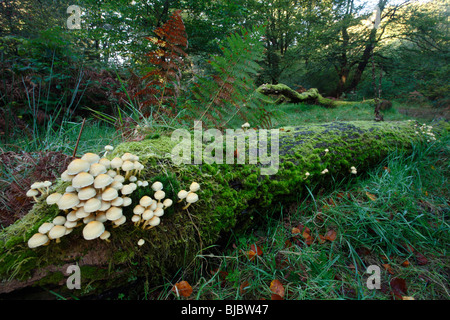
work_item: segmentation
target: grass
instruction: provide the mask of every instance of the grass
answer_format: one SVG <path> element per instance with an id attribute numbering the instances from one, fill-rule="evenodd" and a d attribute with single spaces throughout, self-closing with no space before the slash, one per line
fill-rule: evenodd
<path id="1" fill-rule="evenodd" d="M 160 286 L 154 287 L 145 282 L 131 288 L 124 288 L 114 299 L 187 299 L 176 295 L 170 290 L 177 281 L 186 280 L 193 286 L 193 292 L 189 299 L 235 300 L 246 299 L 272 299 L 271 282 L 277 278 L 285 290 L 284 299 L 391 299 L 395 291 L 390 284 L 393 278 L 405 279 L 407 290 L 400 296 L 411 296 L 417 299 L 449 299 L 449 275 L 447 247 L 449 227 L 448 223 L 450 187 L 448 182 L 449 176 L 450 137 L 446 135 L 438 141 L 416 146 L 412 155 L 394 153 L 383 163 L 364 174 L 359 174 L 350 180 L 336 182 L 334 188 L 327 190 L 312 189 L 308 195 L 294 203 L 282 203 L 268 211 L 259 211 L 260 221 L 244 233 L 232 234 L 226 246 L 210 248 L 199 253 L 191 265 Z M 274 111 L 273 126 L 278 127 L 306 123 L 354 120 L 373 120 L 373 109 L 363 104 L 333 109 L 298 104 L 277 106 Z M 32 138 L 22 138 L 1 147 L 4 151 L 10 150 L 31 152 L 39 150 L 51 150 L 71 154 L 82 123 L 64 122 L 59 126 L 53 126 L 34 134 Z M 102 151 L 104 145 L 119 142 L 120 138 L 114 129 L 105 123 L 88 120 L 81 138 L 77 154 Z M 369 290 L 366 285 L 367 277 L 366 270 L 371 264 L 381 267 L 381 290 Z M 414 119 L 398 110 L 407 106 L 394 104 L 394 108 L 383 113 L 386 121 Z M 262 254 L 249 259 L 252 244 L 261 247 Z M 331 230 L 337 235 L 334 241 L 320 239 Z M 308 239 L 315 239 L 311 244 Z"/>
<path id="2" fill-rule="evenodd" d="M 354 178 L 350 181 L 337 183 L 332 190 L 312 190 L 307 198 L 299 199 L 297 203 L 281 203 L 270 211 L 259 213 L 264 224 L 256 224 L 244 233 L 232 235 L 227 246 L 200 253 L 191 267 L 201 271 L 186 270 L 187 274 L 194 273 L 195 277 L 188 279 L 183 278 L 183 272 L 162 288 L 157 288 L 157 299 L 187 299 L 182 297 L 176 297 L 170 290 L 175 283 L 184 280 L 192 284 L 193 292 L 189 299 L 235 300 L 246 299 L 255 300 L 272 298 L 271 284 L 276 278 L 284 287 L 284 299 L 391 299 L 406 296 L 416 299 L 449 299 L 450 272 L 448 259 L 450 196 L 449 172 L 450 134 L 437 141 L 416 146 L 412 154 L 393 153 L 382 163 L 367 173 Z M 378 266 L 381 271 L 381 290 L 369 290 L 366 285 L 369 275 L 365 272 L 370 265 Z M 334 241 L 319 239 L 332 229 L 337 236 Z M 253 244 L 261 248 L 262 254 L 248 258 Z M 304 226 L 309 228 L 313 243 L 308 243 L 306 234 L 302 232 Z M 395 284 L 398 279 L 404 279 L 406 285 L 400 289 Z"/>

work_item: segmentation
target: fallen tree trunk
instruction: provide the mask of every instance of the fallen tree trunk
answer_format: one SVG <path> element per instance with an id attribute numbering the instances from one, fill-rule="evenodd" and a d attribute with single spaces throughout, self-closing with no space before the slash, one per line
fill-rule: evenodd
<path id="1" fill-rule="evenodd" d="M 316 88 L 312 88 L 304 92 L 300 93 L 283 84 L 264 84 L 257 88 L 257 92 L 275 98 L 274 104 L 289 103 L 299 103 L 318 104 L 327 107 L 333 108 L 349 104 L 353 104 L 357 102 L 341 101 L 335 100 L 323 97 Z M 374 100 L 366 100 L 362 102 L 374 105 Z"/>
<path id="2" fill-rule="evenodd" d="M 83 239 L 80 228 L 76 228 L 59 243 L 52 241 L 49 245 L 31 249 L 27 245 L 28 240 L 44 222 L 49 221 L 61 213 L 55 205 L 49 205 L 42 201 L 38 202 L 25 217 L 0 232 L 0 297 L 5 298 L 26 288 L 44 288 L 81 297 L 102 292 L 128 283 L 134 279 L 143 278 L 155 285 L 172 276 L 179 270 L 190 263 L 201 250 L 218 242 L 223 234 L 251 220 L 255 209 L 268 208 L 275 203 L 296 200 L 301 194 L 305 195 L 306 186 L 319 184 L 325 186 L 333 179 L 341 179 L 350 176 L 350 167 L 355 166 L 359 174 L 380 161 L 393 149 L 410 149 L 412 140 L 416 138 L 413 125 L 409 122 L 335 122 L 331 123 L 283 128 L 279 133 L 279 169 L 274 175 L 261 175 L 262 166 L 258 164 L 186 164 L 174 165 L 169 154 L 178 143 L 167 136 L 136 142 L 123 143 L 115 149 L 109 158 L 129 152 L 139 156 L 139 160 L 145 167 L 140 178 L 152 182 L 158 180 L 163 182 L 167 197 L 172 197 L 174 203 L 161 218 L 161 224 L 150 230 L 137 229 L 130 221 L 133 207 L 143 195 L 154 195 L 150 188 L 139 187 L 132 197 L 134 205 L 126 208 L 127 223 L 117 228 L 109 228 L 111 235 L 109 242 L 98 239 L 88 241 Z M 199 200 L 183 211 L 184 203 L 177 203 L 176 195 L 179 190 L 188 188 L 192 181 L 200 183 Z M 69 290 L 66 286 L 68 266 L 77 264 L 81 269 L 81 289 Z M 67 184 L 59 180 L 53 191 L 63 192 Z M 138 239 L 145 239 L 145 245 L 138 246 Z M 325 168 L 329 171 L 325 174 L 321 174 Z M 276 142 L 269 140 L 268 145 Z"/>

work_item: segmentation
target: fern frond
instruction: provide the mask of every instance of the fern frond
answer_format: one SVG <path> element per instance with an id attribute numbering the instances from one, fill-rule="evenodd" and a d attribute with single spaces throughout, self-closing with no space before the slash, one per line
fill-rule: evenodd
<path id="1" fill-rule="evenodd" d="M 261 38 L 264 33 L 264 27 L 254 27 L 252 30 L 242 29 L 242 32 L 230 35 L 226 40 L 226 44 L 221 49 L 223 54 L 212 57 L 208 62 L 214 74 L 208 77 L 198 78 L 193 90 L 194 95 L 201 107 L 193 110 L 194 116 L 199 121 L 206 119 L 214 126 L 218 128 L 223 128 L 234 116 L 239 115 L 244 121 L 247 117 L 247 113 L 254 108 L 257 101 L 250 103 L 252 93 L 257 89 L 252 79 L 259 73 L 261 68 L 258 62 L 262 60 L 264 49 Z"/>

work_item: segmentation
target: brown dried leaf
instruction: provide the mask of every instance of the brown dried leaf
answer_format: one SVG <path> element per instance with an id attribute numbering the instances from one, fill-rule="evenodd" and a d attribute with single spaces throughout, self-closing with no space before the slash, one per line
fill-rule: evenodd
<path id="1" fill-rule="evenodd" d="M 271 282 L 270 287 L 270 289 L 273 294 L 277 295 L 282 298 L 284 297 L 285 291 L 285 290 L 283 286 L 279 280 L 275 279 Z M 272 300 L 274 300 L 273 298 Z"/>
<path id="2" fill-rule="evenodd" d="M 393 275 L 394 273 L 394 271 L 393 271 L 391 266 L 388 264 L 383 264 L 382 266 L 391 274 Z"/>
<path id="3" fill-rule="evenodd" d="M 336 240 L 337 235 L 336 231 L 332 230 L 330 230 L 325 234 L 324 238 L 327 240 L 332 241 Z"/>
<path id="4" fill-rule="evenodd" d="M 368 192 L 366 192 L 366 194 L 370 200 L 375 201 L 376 201 L 377 197 L 374 195 Z"/>
<path id="5" fill-rule="evenodd" d="M 392 278 L 390 282 L 391 289 L 393 290 L 391 292 L 397 300 L 402 300 L 402 297 L 407 295 L 407 291 L 406 282 L 404 279 L 398 278 Z"/>
<path id="6" fill-rule="evenodd" d="M 172 291 L 179 296 L 188 297 L 192 294 L 193 290 L 189 283 L 186 281 L 182 281 L 178 283 L 177 283 L 173 286 Z"/>

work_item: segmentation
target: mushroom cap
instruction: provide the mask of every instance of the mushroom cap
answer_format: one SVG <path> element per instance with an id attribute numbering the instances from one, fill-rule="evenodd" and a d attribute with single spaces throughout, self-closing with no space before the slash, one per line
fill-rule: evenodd
<path id="1" fill-rule="evenodd" d="M 78 208 L 75 214 L 78 219 L 82 219 L 88 216 L 89 216 L 90 213 L 85 211 L 84 206 L 79 208 Z"/>
<path id="2" fill-rule="evenodd" d="M 108 220 L 113 221 L 117 220 L 118 219 L 123 215 L 122 210 L 121 208 L 117 207 L 112 207 L 106 211 L 106 216 Z"/>
<path id="3" fill-rule="evenodd" d="M 164 210 L 161 208 L 157 208 L 153 211 L 154 215 L 159 217 L 164 215 Z"/>
<path id="4" fill-rule="evenodd" d="M 114 188 L 110 187 L 106 189 L 105 189 L 102 194 L 101 196 L 102 200 L 107 201 L 111 201 L 116 198 L 118 197 L 118 191 Z"/>
<path id="5" fill-rule="evenodd" d="M 84 211 L 87 213 L 91 213 L 96 211 L 100 209 L 102 204 L 102 201 L 96 198 L 90 198 L 84 205 Z"/>
<path id="6" fill-rule="evenodd" d="M 90 185 L 93 184 L 94 180 L 94 177 L 90 174 L 86 172 L 80 172 L 82 173 L 78 173 L 72 180 L 72 186 L 75 188 L 82 188 Z"/>
<path id="7" fill-rule="evenodd" d="M 73 186 L 69 185 L 71 186 L 67 186 L 65 190 L 66 193 L 72 193 L 76 192 L 76 190 Z"/>
<path id="8" fill-rule="evenodd" d="M 180 190 L 177 195 L 179 199 L 183 199 L 187 197 L 188 193 L 186 190 Z"/>
<path id="9" fill-rule="evenodd" d="M 78 198 L 81 200 L 87 200 L 92 198 L 96 196 L 97 192 L 97 190 L 93 187 L 89 186 L 87 187 L 81 188 L 78 192 Z"/>
<path id="10" fill-rule="evenodd" d="M 153 183 L 151 187 L 154 192 L 155 190 L 155 192 L 163 189 L 163 184 L 161 182 L 157 181 Z"/>
<path id="11" fill-rule="evenodd" d="M 85 172 L 89 171 L 90 167 L 90 162 L 87 161 L 83 159 L 75 159 L 69 164 L 66 171 L 68 175 L 75 175 L 81 172 Z"/>
<path id="12" fill-rule="evenodd" d="M 240 127 L 246 128 L 250 127 L 250 124 L 247 122 L 245 123 Z"/>
<path id="13" fill-rule="evenodd" d="M 110 187 L 115 188 L 117 190 L 121 190 L 123 188 L 123 184 L 120 182 L 116 181 L 112 180 L 114 181 L 110 184 Z"/>
<path id="14" fill-rule="evenodd" d="M 81 158 L 81 159 L 86 161 L 90 163 L 91 164 L 98 163 L 100 159 L 100 156 L 96 154 L 92 153 L 85 153 Z"/>
<path id="15" fill-rule="evenodd" d="M 92 213 L 90 213 L 87 217 L 83 218 L 83 223 L 86 224 L 87 224 L 92 221 L 96 220 L 96 215 Z"/>
<path id="16" fill-rule="evenodd" d="M 26 197 L 31 197 L 35 196 L 39 194 L 39 191 L 35 189 L 29 189 L 26 194 L 28 196 Z"/>
<path id="17" fill-rule="evenodd" d="M 39 227 L 38 232 L 42 234 L 45 234 L 51 230 L 52 227 L 53 229 L 54 224 L 50 222 L 46 222 L 44 223 Z"/>
<path id="18" fill-rule="evenodd" d="M 139 215 L 141 215 L 145 210 L 145 208 L 144 207 L 140 205 L 136 205 L 133 210 L 133 213 Z"/>
<path id="19" fill-rule="evenodd" d="M 149 196 L 144 196 L 140 199 L 139 204 L 143 207 L 148 207 L 153 202 L 153 198 L 152 200 Z"/>
<path id="20" fill-rule="evenodd" d="M 92 240 L 98 238 L 105 230 L 104 224 L 103 223 L 99 221 L 93 220 L 86 224 L 82 231 L 84 239 L 88 240 Z"/>
<path id="21" fill-rule="evenodd" d="M 156 226 L 160 224 L 160 218 L 157 216 L 155 216 L 149 220 L 148 223 L 148 224 L 152 226 Z"/>
<path id="22" fill-rule="evenodd" d="M 193 192 L 189 192 L 186 198 L 186 201 L 189 203 L 194 203 L 198 201 L 198 199 L 199 199 L 197 194 Z"/>
<path id="23" fill-rule="evenodd" d="M 79 204 L 80 200 L 76 194 L 72 193 L 64 193 L 57 202 L 58 209 L 65 210 L 76 207 Z"/>
<path id="24" fill-rule="evenodd" d="M 137 177 L 133 175 L 134 176 L 130 176 L 129 179 L 130 182 L 136 182 L 137 181 Z"/>
<path id="25" fill-rule="evenodd" d="M 121 165 L 122 170 L 127 171 L 133 170 L 134 169 L 134 165 L 133 162 L 132 162 L 128 160 L 127 160 L 123 162 L 122 167 Z"/>
<path id="26" fill-rule="evenodd" d="M 102 164 L 98 163 L 93 163 L 90 168 L 89 172 L 91 175 L 95 177 L 101 174 L 105 174 L 107 172 L 107 168 Z"/>
<path id="27" fill-rule="evenodd" d="M 121 157 L 121 158 L 124 162 L 127 161 L 133 161 L 134 159 L 134 155 L 130 153 L 126 152 L 128 153 L 124 153 Z"/>
<path id="28" fill-rule="evenodd" d="M 127 206 L 131 205 L 132 201 L 133 200 L 129 197 L 123 197 L 124 202 L 123 202 L 122 206 L 126 207 Z"/>
<path id="29" fill-rule="evenodd" d="M 110 145 L 107 145 L 103 148 L 107 151 L 111 151 L 115 148 L 114 147 Z"/>
<path id="30" fill-rule="evenodd" d="M 35 248 L 43 245 L 46 244 L 49 240 L 48 236 L 44 234 L 40 233 L 35 233 L 28 241 L 28 247 L 31 248 Z"/>
<path id="31" fill-rule="evenodd" d="M 110 175 L 103 173 L 95 177 L 94 182 L 94 188 L 104 188 L 108 186 L 113 183 L 114 180 Z"/>
<path id="32" fill-rule="evenodd" d="M 109 238 L 111 234 L 109 231 L 105 230 L 100 236 L 100 237 L 101 240 L 105 240 Z"/>
<path id="33" fill-rule="evenodd" d="M 117 172 L 111 169 L 110 168 L 107 172 L 107 174 L 113 178 L 117 175 Z"/>
<path id="34" fill-rule="evenodd" d="M 110 202 L 110 205 L 113 206 L 118 207 L 123 205 L 124 199 L 122 197 L 118 197 L 116 198 Z"/>
<path id="35" fill-rule="evenodd" d="M 142 213 L 142 218 L 143 220 L 147 220 L 151 219 L 154 215 L 154 212 L 151 210 L 148 209 L 146 210 Z"/>
<path id="36" fill-rule="evenodd" d="M 121 190 L 122 195 L 126 195 L 130 194 L 134 191 L 132 186 L 130 185 L 124 185 Z"/>
<path id="37" fill-rule="evenodd" d="M 100 222 L 104 222 L 108 221 L 107 216 L 106 218 L 106 214 L 105 212 L 101 212 L 97 214 L 95 218 L 95 220 Z"/>
<path id="38" fill-rule="evenodd" d="M 119 157 L 115 157 L 111 162 L 110 164 L 112 169 L 122 168 L 121 167 L 123 163 L 123 160 L 120 158 Z"/>
<path id="39" fill-rule="evenodd" d="M 46 199 L 46 203 L 50 205 L 57 203 L 58 201 L 62 196 L 60 193 L 55 192 L 55 193 L 50 194 Z"/>
<path id="40" fill-rule="evenodd" d="M 57 239 L 65 235 L 66 229 L 66 227 L 62 225 L 55 225 L 48 233 L 49 240 L 50 239 Z"/>
<path id="41" fill-rule="evenodd" d="M 66 221 L 66 217 L 62 216 L 58 216 L 54 218 L 52 222 L 55 225 L 63 225 Z"/>
<path id="42" fill-rule="evenodd" d="M 111 163 L 112 162 L 108 159 L 106 158 L 102 158 L 99 160 L 99 164 L 103 165 L 107 170 L 110 169 Z"/>
<path id="43" fill-rule="evenodd" d="M 78 222 L 76 221 L 66 221 L 64 225 L 65 228 L 66 226 L 66 232 L 67 230 L 68 229 L 72 229 L 77 226 Z M 68 232 L 64 233 L 67 234 L 67 233 Z"/>
<path id="44" fill-rule="evenodd" d="M 129 183 L 129 184 L 132 188 L 134 192 L 137 188 L 137 184 L 133 182 Z"/>
<path id="45" fill-rule="evenodd" d="M 117 181 L 123 183 L 125 181 L 125 177 L 121 175 L 118 175 L 114 176 L 114 181 Z"/>
<path id="46" fill-rule="evenodd" d="M 155 192 L 154 197 L 155 199 L 160 200 L 164 198 L 165 196 L 165 192 L 161 190 L 159 190 Z"/>
<path id="47" fill-rule="evenodd" d="M 131 219 L 132 222 L 139 222 L 141 218 L 140 215 L 134 214 Z"/>
<path id="48" fill-rule="evenodd" d="M 34 182 L 30 187 L 30 189 L 37 189 L 43 187 L 43 182 Z"/>
<path id="49" fill-rule="evenodd" d="M 191 184 L 189 189 L 190 189 L 191 192 L 195 192 L 199 190 L 200 189 L 200 185 L 196 182 L 192 182 L 192 184 Z"/>
<path id="50" fill-rule="evenodd" d="M 145 242 L 145 240 L 144 239 L 140 239 L 137 244 L 139 245 L 137 246 L 142 246 Z"/>
<path id="51" fill-rule="evenodd" d="M 48 181 L 44 181 L 42 185 L 45 187 L 50 187 L 52 184 L 52 182 Z"/>
<path id="52" fill-rule="evenodd" d="M 73 210 L 66 215 L 66 220 L 71 222 L 79 220 L 79 219 L 76 215 L 77 210 Z"/>
<path id="53" fill-rule="evenodd" d="M 126 221 L 126 216 L 122 215 L 119 219 L 113 221 L 116 226 L 119 226 L 125 223 Z"/>
<path id="54" fill-rule="evenodd" d="M 170 199 L 165 199 L 163 203 L 164 207 L 166 208 L 170 207 L 173 203 L 174 202 Z"/>
<path id="55" fill-rule="evenodd" d="M 61 180 L 65 182 L 72 181 L 72 179 L 73 179 L 75 175 L 72 175 L 68 174 L 67 170 L 65 170 L 61 175 Z"/>
<path id="56" fill-rule="evenodd" d="M 151 202 L 153 203 L 148 207 L 149 209 L 155 211 L 158 206 L 158 202 L 154 201 L 155 202 Z M 161 202 L 160 204 L 162 204 Z"/>

